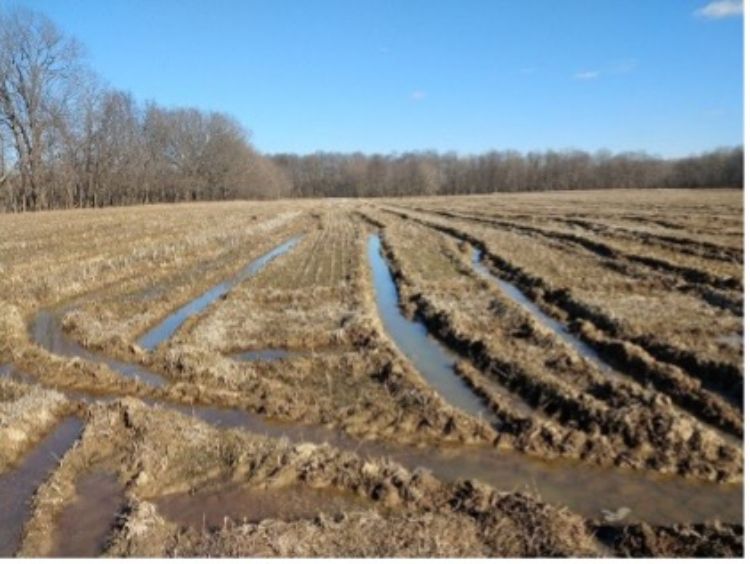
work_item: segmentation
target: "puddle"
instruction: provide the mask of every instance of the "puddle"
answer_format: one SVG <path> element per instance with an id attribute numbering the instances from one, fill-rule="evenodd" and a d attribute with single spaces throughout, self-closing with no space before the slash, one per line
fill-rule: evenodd
<path id="1" fill-rule="evenodd" d="M 696 481 L 662 477 L 656 474 L 597 467 L 564 460 L 552 462 L 532 458 L 515 452 L 476 448 L 440 449 L 409 449 L 378 445 L 372 450 L 368 442 L 357 446 L 359 452 L 374 455 L 387 455 L 409 467 L 423 466 L 442 479 L 476 478 L 504 491 L 528 487 L 539 493 L 546 502 L 565 505 L 587 517 L 601 517 L 603 509 L 631 508 L 629 518 L 658 523 L 695 522 L 722 516 L 728 521 L 742 520 L 742 486 L 705 484 Z M 426 378 L 452 403 L 470 412 L 482 412 L 475 397 L 454 373 L 450 353 L 428 336 L 425 326 L 405 319 L 400 313 L 397 291 L 386 262 L 380 252 L 380 238 L 373 234 L 368 241 L 368 254 L 373 272 L 378 309 L 386 329 L 400 348 Z M 580 347 L 600 363 L 597 354 L 583 343 L 574 343 L 578 351 Z M 560 326 L 558 330 L 568 339 L 577 340 Z"/>
<path id="2" fill-rule="evenodd" d="M 311 358 L 317 355 L 342 355 L 356 351 L 347 347 L 334 345 L 305 349 L 270 348 L 266 349 L 249 350 L 229 355 L 232 359 L 243 362 L 257 362 L 261 361 L 270 362 L 289 359 L 290 360 L 305 357 Z"/>
<path id="3" fill-rule="evenodd" d="M 251 432 L 275 438 L 285 437 L 294 442 L 324 443 L 371 458 L 390 458 L 412 469 L 424 467 L 442 480 L 477 479 L 502 491 L 523 490 L 539 493 L 545 502 L 566 506 L 586 517 L 595 518 L 602 517 L 602 511 L 627 507 L 631 510 L 626 521 L 645 520 L 652 523 L 699 522 L 716 518 L 731 522 L 742 522 L 743 508 L 743 487 L 738 485 L 718 485 L 689 480 L 664 477 L 654 473 L 635 472 L 614 468 L 604 468 L 563 460 L 552 462 L 534 458 L 512 451 L 500 451 L 479 447 L 436 448 L 432 447 L 419 448 L 367 441 L 359 441 L 335 429 L 269 421 L 258 415 L 237 410 L 205 407 L 190 408 L 182 406 L 178 410 L 219 427 L 238 427 Z"/>
<path id="4" fill-rule="evenodd" d="M 386 261 L 381 252 L 381 244 L 379 235 L 370 235 L 368 242 L 368 256 L 371 267 L 378 311 L 385 328 L 396 345 L 422 375 L 440 394 L 451 405 L 473 416 L 480 417 L 491 422 L 497 421 L 495 416 L 455 372 L 454 368 L 457 358 L 430 336 L 424 323 L 407 319 L 400 310 L 398 290 Z"/>
<path id="5" fill-rule="evenodd" d="M 2 364 L 0 367 L 0 377 L 9 379 L 23 384 L 32 386 L 38 383 L 34 378 L 24 372 L 21 371 L 11 364 Z"/>
<path id="6" fill-rule="evenodd" d="M 313 488 L 302 484 L 277 488 L 259 489 L 235 483 L 229 483 L 192 493 L 171 494 L 154 500 L 160 514 L 176 524 L 198 530 L 219 528 L 223 526 L 226 518 L 239 522 L 257 523 L 265 519 L 275 519 L 290 521 L 314 518 L 320 514 L 332 514 L 372 509 L 376 506 L 372 501 L 357 495 L 332 488 Z"/>
<path id="7" fill-rule="evenodd" d="M 300 356 L 305 353 L 291 351 L 284 349 L 266 349 L 262 350 L 247 351 L 230 356 L 236 360 L 248 362 L 261 361 L 277 361 Z"/>
<path id="8" fill-rule="evenodd" d="M 487 483 L 501 491 L 530 490 L 539 494 L 545 502 L 565 506 L 585 517 L 600 518 L 603 510 L 615 511 L 623 507 L 629 508 L 628 521 L 644 520 L 656 524 L 668 524 L 678 522 L 699 522 L 716 519 L 736 523 L 743 522 L 743 487 L 739 485 L 719 485 L 658 475 L 653 473 L 604 468 L 563 460 L 551 462 L 533 458 L 514 451 L 498 451 L 488 448 L 417 448 L 385 443 L 358 441 L 338 430 L 323 427 L 272 422 L 259 415 L 239 410 L 200 406 L 161 405 L 166 409 L 174 409 L 220 427 L 236 427 L 274 438 L 287 437 L 293 442 L 325 443 L 372 458 L 388 457 L 410 468 L 424 467 L 443 480 L 474 479 Z M 371 261 L 379 310 L 386 328 L 399 346 L 408 351 L 407 355 L 436 388 L 471 413 L 484 413 L 484 406 L 453 372 L 451 355 L 429 336 L 423 325 L 403 318 L 398 307 L 398 295 L 386 263 L 380 254 L 380 240 L 374 235 L 368 242 L 368 253 Z M 82 423 L 76 418 L 67 418 L 55 431 L 27 456 L 19 468 L 0 476 L 0 555 L 14 553 L 24 520 L 28 515 L 27 501 L 55 463 L 53 453 L 60 457 L 80 434 Z M 51 351 L 64 356 L 74 355 L 106 363 L 117 370 L 116 366 L 128 366 L 91 353 L 74 343 L 67 343 L 54 317 L 41 315 L 33 329 L 35 339 Z M 115 398 L 92 396 L 94 400 Z M 92 533 L 93 542 L 102 538 Z"/>
<path id="9" fill-rule="evenodd" d="M 198 297 L 183 306 L 166 318 L 156 326 L 145 333 L 138 341 L 139 346 L 147 350 L 153 350 L 163 342 L 170 338 L 189 317 L 199 313 L 214 302 L 224 296 L 234 287 L 248 278 L 256 274 L 269 263 L 273 260 L 289 251 L 302 239 L 300 235 L 285 242 L 259 258 L 252 261 L 241 271 L 231 278 L 211 288 Z"/>
<path id="10" fill-rule="evenodd" d="M 149 405 L 175 410 L 221 428 L 237 428 L 272 438 L 286 438 L 295 443 L 327 444 L 371 458 L 389 458 L 411 469 L 423 467 L 442 480 L 476 479 L 503 491 L 524 490 L 538 493 L 545 502 L 565 506 L 585 517 L 595 518 L 603 516 L 602 511 L 629 507 L 628 521 L 644 520 L 656 524 L 669 524 L 677 522 L 700 522 L 716 519 L 737 523 L 743 521 L 743 489 L 741 485 L 719 485 L 663 476 L 654 473 L 634 472 L 613 468 L 604 468 L 563 460 L 551 462 L 533 458 L 514 451 L 497 451 L 489 448 L 473 447 L 440 448 L 432 447 L 419 448 L 385 443 L 358 440 L 338 430 L 325 427 L 272 421 L 259 415 L 237 409 L 202 406 L 186 406 L 146 400 Z M 9 529 L 5 522 L 13 524 L 14 518 L 0 514 L 0 537 Z M 5 475 L 0 477 L 0 500 L 3 496 Z M 79 424 L 70 444 L 81 430 Z M 4 551 L 0 540 L 0 555 Z M 16 513 L 16 520 L 24 518 Z"/>
<path id="11" fill-rule="evenodd" d="M 19 547 L 23 525 L 30 515 L 29 502 L 37 488 L 57 465 L 58 461 L 79 437 L 83 427 L 82 421 L 74 417 L 67 417 L 26 456 L 18 467 L 0 475 L 0 557 L 12 556 Z"/>
<path id="12" fill-rule="evenodd" d="M 37 314 L 30 328 L 32 338 L 37 344 L 53 354 L 65 357 L 77 357 L 93 363 L 102 363 L 127 378 L 142 381 L 154 387 L 162 387 L 166 386 L 166 380 L 161 376 L 138 365 L 123 362 L 89 351 L 64 333 L 60 321 L 61 312 L 57 314 L 44 310 Z"/>
<path id="13" fill-rule="evenodd" d="M 117 513 L 124 504 L 125 499 L 122 487 L 113 473 L 101 471 L 94 471 L 80 477 L 76 483 L 76 498 L 64 507 L 57 519 L 53 548 L 48 555 L 54 557 L 95 557 L 100 555 L 104 549 Z"/>

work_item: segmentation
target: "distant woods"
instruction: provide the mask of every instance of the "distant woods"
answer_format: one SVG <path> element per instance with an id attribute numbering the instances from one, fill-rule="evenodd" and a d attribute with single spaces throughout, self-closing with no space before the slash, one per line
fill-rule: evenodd
<path id="1" fill-rule="evenodd" d="M 672 160 L 660 159 L 640 153 L 612 154 L 604 151 L 593 154 L 580 151 L 557 151 L 521 153 L 511 151 L 491 152 L 476 156 L 461 156 L 428 152 L 412 153 L 390 156 L 353 154 L 277 155 L 271 158 L 288 175 L 293 196 L 314 197 L 441 195 L 501 192 L 565 190 L 587 189 L 680 187 L 684 188 L 743 187 L 743 148 L 717 150 L 700 156 Z"/>
<path id="2" fill-rule="evenodd" d="M 109 88 L 83 64 L 80 47 L 76 41 L 66 37 L 42 14 L 19 8 L 0 12 L 0 209 L 16 211 L 199 200 L 279 197 L 288 193 L 288 182 L 274 164 L 253 149 L 242 126 L 230 116 L 188 108 L 165 108 L 153 103 L 139 103 L 128 93 Z"/>
<path id="3" fill-rule="evenodd" d="M 190 108 L 166 108 L 152 102 L 138 103 L 129 93 L 107 87 L 84 63 L 80 44 L 64 34 L 44 15 L 22 8 L 0 11 L 0 210 L 17 211 L 183 201 L 296 197 L 361 197 L 629 187 L 741 187 L 743 180 L 743 148 L 720 150 L 696 157 L 666 161 L 643 154 L 588 153 L 575 151 L 534 153 L 492 152 L 473 157 L 425 152 L 383 156 L 358 154 L 262 155 L 251 146 L 248 133 L 232 116 Z"/>

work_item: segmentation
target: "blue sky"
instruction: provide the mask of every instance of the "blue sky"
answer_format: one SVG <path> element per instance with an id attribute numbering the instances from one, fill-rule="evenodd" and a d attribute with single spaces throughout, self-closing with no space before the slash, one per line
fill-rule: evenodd
<path id="1" fill-rule="evenodd" d="M 252 142 L 263 152 L 312 152 L 318 150 L 381 152 L 430 149 L 472 154 L 490 149 L 544 150 L 562 148 L 640 150 L 671 157 L 742 143 L 742 20 L 736 0 L 396 0 L 390 1 L 252 0 L 10 0 L 41 11 L 85 45 L 89 64 L 113 86 L 131 92 L 140 100 L 151 99 L 168 106 L 188 105 L 231 113 L 252 131 Z"/>

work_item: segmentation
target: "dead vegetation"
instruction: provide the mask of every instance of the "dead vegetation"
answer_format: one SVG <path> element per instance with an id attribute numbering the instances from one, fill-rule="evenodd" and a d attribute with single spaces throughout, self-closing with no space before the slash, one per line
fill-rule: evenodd
<path id="1" fill-rule="evenodd" d="M 63 395 L 57 392 L 37 386 L 24 384 L 7 378 L 0 374 L 0 446 L 0 475 L 4 472 L 24 455 L 26 451 L 43 437 L 61 418 L 72 410 L 72 406 Z"/>
<path id="2" fill-rule="evenodd" d="M 509 454 L 544 464 L 584 464 L 600 473 L 654 470 L 671 480 L 684 476 L 710 482 L 741 482 L 743 415 L 742 234 L 739 201 L 734 193 L 665 193 L 517 195 L 382 201 L 373 204 L 298 202 L 205 204 L 36 214 L 34 223 L 0 217 L 0 361 L 28 375 L 28 383 L 0 377 L 0 474 L 19 461 L 61 418 L 77 409 L 86 416 L 85 434 L 36 492 L 19 555 L 73 554 L 80 547 L 58 545 L 72 512 L 94 514 L 86 504 L 101 475 L 118 506 L 90 554 L 123 556 L 585 556 L 611 550 L 618 555 L 737 555 L 741 550 L 742 526 L 592 522 L 526 494 L 497 491 L 475 480 L 438 480 L 431 473 L 372 456 L 393 446 L 404 450 L 480 448 L 487 458 Z M 408 360 L 379 317 L 367 255 L 367 237 L 379 232 L 405 314 L 423 322 L 430 334 L 459 358 L 454 372 L 495 416 L 489 423 L 453 407 Z M 162 503 L 172 494 L 187 504 L 213 492 L 284 501 L 298 489 L 322 514 L 298 513 L 258 515 L 228 512 L 220 523 L 198 527 L 169 516 Z M 246 263 L 298 234 L 300 243 L 189 319 L 152 352 L 138 347 L 138 337 L 185 303 L 237 273 Z M 603 371 L 473 268 L 470 245 L 483 252 L 483 263 L 494 275 L 508 281 L 615 368 Z M 321 443 L 336 436 L 338 448 L 254 435 L 221 422 L 222 412 L 233 422 L 252 416 Z M 147 370 L 163 379 L 163 388 L 132 378 L 131 370 Z M 275 360 L 241 360 L 240 353 L 280 351 Z M 56 330 L 49 336 L 34 335 L 41 318 Z M 314 500 L 352 496 L 338 505 Z M 187 416 L 193 405 L 204 423 Z M 371 456 L 357 455 L 364 440 Z"/>
<path id="3" fill-rule="evenodd" d="M 54 554 L 53 531 L 62 507 L 74 497 L 76 479 L 93 468 L 114 469 L 125 493 L 125 506 L 114 523 L 105 553 L 112 556 L 259 556 L 325 555 L 330 556 L 401 556 L 430 555 L 481 556 L 596 555 L 597 550 L 583 520 L 566 511 L 555 509 L 525 495 L 500 493 L 475 482 L 442 483 L 424 471 L 411 471 L 383 460 L 369 460 L 324 445 L 294 444 L 233 431 L 219 431 L 186 416 L 166 413 L 130 399 L 91 407 L 81 441 L 67 453 L 60 466 L 35 496 L 33 515 L 27 525 L 20 556 Z M 295 484 L 307 488 L 333 488 L 371 501 L 372 509 L 324 515 L 311 519 L 288 520 L 264 519 L 256 523 L 228 522 L 221 527 L 201 530 L 181 527 L 158 513 L 158 496 L 207 488 L 219 479 L 284 493 L 284 488 Z"/>
<path id="4" fill-rule="evenodd" d="M 718 480 L 738 480 L 742 473 L 742 452 L 728 444 L 714 432 L 672 409 L 668 398 L 644 388 L 626 378 L 616 379 L 600 372 L 526 314 L 511 300 L 472 273 L 455 241 L 419 225 L 407 224 L 381 216 L 387 250 L 400 285 L 402 304 L 425 322 L 434 334 L 472 361 L 485 376 L 465 367 L 460 372 L 473 388 L 490 403 L 507 425 L 505 441 L 527 451 L 537 452 L 545 456 L 564 456 L 637 468 L 648 468 Z M 523 413 L 507 402 L 520 398 L 537 412 Z M 524 436 L 535 439 L 524 444 Z"/>
<path id="5" fill-rule="evenodd" d="M 401 216 L 475 244 L 485 251 L 488 262 L 499 276 L 513 283 L 551 315 L 565 322 L 585 340 L 643 384 L 650 385 L 667 394 L 684 409 L 727 432 L 742 436 L 743 418 L 741 408 L 743 384 L 741 369 L 742 348 L 728 344 L 727 336 L 743 334 L 742 318 L 720 307 L 713 307 L 682 291 L 681 287 L 660 279 L 656 273 L 644 280 L 610 267 L 598 257 L 565 250 L 553 242 L 541 242 L 524 235 L 418 212 L 398 212 Z"/>
<path id="6" fill-rule="evenodd" d="M 734 558 L 743 556 L 744 530 L 741 525 L 730 525 L 719 523 L 714 524 L 678 525 L 657 527 L 646 524 L 640 524 L 621 526 L 605 526 L 599 527 L 596 534 L 601 541 L 612 547 L 616 556 L 626 558 L 662 557 L 675 558 L 701 558 L 714 557 Z"/>
<path id="7" fill-rule="evenodd" d="M 386 438 L 400 442 L 446 441 L 463 443 L 488 442 L 492 436 L 490 429 L 446 405 L 393 347 L 380 326 L 372 299 L 364 249 L 365 229 L 343 212 L 320 216 L 318 226 L 298 247 L 266 268 L 259 275 L 240 285 L 222 302 L 181 331 L 159 366 L 176 381 L 186 381 L 235 392 L 253 404 L 253 410 L 280 419 L 335 426 L 362 438 Z M 250 363 L 225 358 L 242 350 L 286 349 L 300 354 L 279 361 Z"/>

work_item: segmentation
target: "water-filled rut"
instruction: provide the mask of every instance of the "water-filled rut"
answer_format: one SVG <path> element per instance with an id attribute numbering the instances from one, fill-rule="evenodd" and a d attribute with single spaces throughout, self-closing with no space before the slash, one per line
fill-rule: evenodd
<path id="1" fill-rule="evenodd" d="M 152 350 L 171 337 L 190 316 L 197 315 L 207 307 L 228 293 L 233 287 L 256 274 L 272 261 L 292 249 L 300 240 L 302 236 L 297 236 L 276 247 L 264 255 L 250 262 L 246 267 L 233 277 L 211 288 L 196 298 L 181 307 L 138 339 L 138 343 L 143 349 Z"/>
<path id="2" fill-rule="evenodd" d="M 716 485 L 678 478 L 667 478 L 652 472 L 636 472 L 613 468 L 603 468 L 565 460 L 546 462 L 513 452 L 476 448 L 454 449 L 449 462 L 443 459 L 431 461 L 433 466 L 420 462 L 442 477 L 474 477 L 501 489 L 530 485 L 541 494 L 545 501 L 563 504 L 587 516 L 597 516 L 602 509 L 626 507 L 632 510 L 630 517 L 652 522 L 695 522 L 710 518 L 720 518 L 730 521 L 742 518 L 742 485 Z M 399 348 L 448 402 L 459 407 L 469 404 L 464 398 L 471 392 L 444 361 L 439 380 L 429 373 L 431 364 L 417 361 L 433 350 L 440 349 L 442 358 L 451 358 L 451 353 L 428 335 L 426 327 L 417 320 L 407 323 L 399 307 L 397 285 L 382 254 L 379 235 L 371 235 L 368 244 L 368 256 L 372 270 L 377 306 L 385 327 Z M 594 352 L 558 327 L 558 331 L 580 352 L 596 364 L 603 363 Z"/>
<path id="3" fill-rule="evenodd" d="M 3 474 L 0 474 L 0 557 L 13 556 L 18 548 L 23 526 L 30 514 L 30 500 L 34 492 L 56 466 L 59 460 L 79 437 L 83 428 L 83 422 L 75 417 L 66 417 L 21 461 L 20 465 Z"/>
<path id="4" fill-rule="evenodd" d="M 100 555 L 105 546 L 118 512 L 125 503 L 123 488 L 118 481 L 116 475 L 98 469 L 79 477 L 76 483 L 76 498 L 66 506 L 57 517 L 53 545 L 48 556 L 55 557 L 85 557 L 92 558 Z"/>
<path id="5" fill-rule="evenodd" d="M 500 451 L 487 447 L 433 447 L 417 448 L 372 441 L 359 441 L 338 430 L 320 426 L 273 422 L 259 415 L 232 408 L 167 404 L 163 408 L 177 410 L 220 427 L 237 427 L 269 437 L 286 437 L 296 442 L 326 443 L 370 457 L 389 457 L 409 468 L 424 467 L 443 480 L 473 478 L 504 491 L 529 488 L 539 493 L 544 501 L 567 506 L 586 517 L 600 517 L 603 509 L 631 508 L 627 520 L 642 520 L 654 523 L 697 522 L 715 519 L 731 522 L 742 522 L 742 486 L 713 484 L 617 469 L 597 467 L 568 461 L 543 461 L 512 451 Z M 430 383 L 442 382 L 439 392 L 459 407 L 475 414 L 486 412 L 480 401 L 465 394 L 472 393 L 452 371 L 452 356 L 437 342 L 431 339 L 422 325 L 405 319 L 399 309 L 397 288 L 386 263 L 379 252 L 379 239 L 374 235 L 368 242 L 368 256 L 372 269 L 377 305 L 385 327 L 399 347 Z M 140 366 L 123 363 L 88 351 L 78 345 L 72 349 L 59 324 L 59 317 L 43 311 L 38 317 L 32 335 L 41 346 L 60 356 L 78 356 L 104 363 L 127 377 L 126 371 L 143 370 Z M 13 498 L 27 501 L 50 467 L 40 473 L 33 453 L 50 451 L 42 442 L 15 473 L 16 478 L 0 477 L 0 489 L 12 479 L 36 484 Z M 0 536 L 20 530 L 26 514 L 17 511 L 14 515 L 0 515 L 9 524 L 0 526 Z M 67 419 L 54 433 L 71 436 L 70 424 Z M 167 339 L 181 323 L 160 332 L 161 340 Z M 80 421 L 73 419 L 77 423 L 67 448 L 80 433 Z M 212 302 L 204 299 L 202 307 L 193 307 L 191 314 L 199 313 Z M 237 282 L 214 294 L 216 300 Z M 114 398 L 78 396 L 91 401 Z M 442 351 L 437 361 L 429 355 L 436 350 Z M 154 338 L 149 342 L 156 347 L 161 341 Z M 440 374 L 433 374 L 436 365 Z"/>
<path id="6" fill-rule="evenodd" d="M 50 352 L 63 357 L 77 357 L 96 364 L 103 363 L 115 372 L 128 379 L 141 381 L 154 387 L 160 388 L 165 386 L 167 382 L 163 377 L 139 365 L 120 361 L 102 354 L 90 351 L 68 336 L 62 329 L 60 322 L 65 310 L 58 312 L 43 310 L 36 315 L 30 327 L 31 336 L 34 342 Z"/>
<path id="7" fill-rule="evenodd" d="M 480 275 L 493 283 L 509 298 L 524 309 L 537 321 L 551 331 L 564 342 L 570 346 L 582 357 L 594 365 L 602 374 L 611 379 L 626 383 L 632 383 L 634 379 L 613 366 L 606 360 L 592 347 L 574 335 L 566 325 L 544 313 L 540 307 L 531 300 L 515 285 L 493 274 L 490 270 L 482 261 L 483 255 L 481 250 L 472 246 L 472 266 Z M 730 444 L 740 449 L 744 448 L 742 439 L 734 435 L 712 426 L 711 431 L 717 434 Z M 706 426 L 703 422 L 695 419 L 693 415 L 678 405 L 673 404 L 673 408 L 700 426 Z"/>
<path id="8" fill-rule="evenodd" d="M 378 311 L 384 326 L 396 345 L 418 370 L 448 403 L 470 415 L 481 417 L 493 422 L 494 416 L 484 403 L 456 374 L 453 367 L 458 358 L 430 336 L 424 324 L 418 321 L 408 319 L 400 312 L 398 288 L 394 282 L 388 265 L 381 252 L 380 238 L 373 234 L 368 240 L 368 257 L 372 273 Z"/>
<path id="9" fill-rule="evenodd" d="M 617 373 L 593 348 L 571 334 L 565 325 L 544 313 L 536 304 L 525 296 L 522 291 L 512 284 L 492 274 L 488 268 L 482 263 L 482 251 L 472 246 L 472 264 L 476 271 L 489 280 L 493 282 L 509 297 L 529 313 L 538 321 L 575 350 L 582 357 L 589 361 L 605 374 L 618 377 Z"/>

